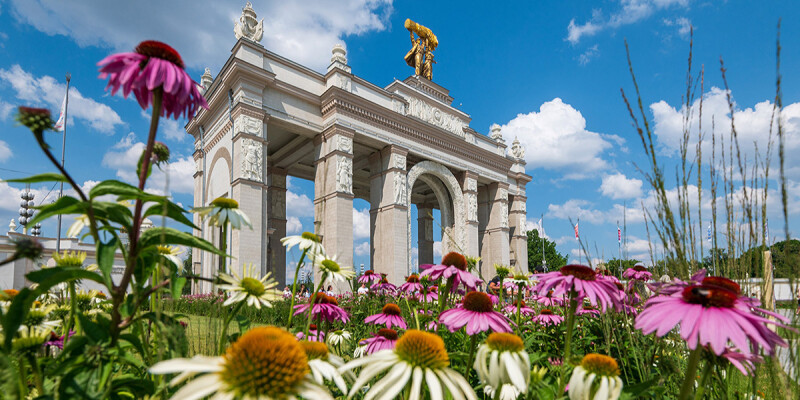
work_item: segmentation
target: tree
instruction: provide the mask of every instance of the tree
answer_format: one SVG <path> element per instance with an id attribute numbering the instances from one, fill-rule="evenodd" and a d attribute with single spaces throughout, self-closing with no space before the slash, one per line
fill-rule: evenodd
<path id="1" fill-rule="evenodd" d="M 629 268 L 633 268 L 635 264 L 642 261 L 634 259 L 627 260 L 623 260 L 612 258 L 604 263 L 604 267 L 609 270 L 612 276 L 620 277 L 622 273 Z"/>
<path id="2" fill-rule="evenodd" d="M 531 230 L 527 232 L 528 260 L 528 265 L 529 271 L 533 272 L 542 265 L 542 247 L 543 249 L 542 241 L 537 230 Z M 567 264 L 567 257 L 557 251 L 555 242 L 544 237 L 544 253 L 546 260 L 547 269 L 551 271 Z"/>
<path id="3" fill-rule="evenodd" d="M 774 243 L 770 248 L 773 265 L 773 277 L 778 278 L 797 277 L 800 266 L 800 240 L 794 239 L 787 241 L 782 241 Z M 763 277 L 763 258 L 764 246 L 755 246 L 742 254 L 738 260 L 738 264 L 739 268 L 749 270 L 750 277 Z"/>

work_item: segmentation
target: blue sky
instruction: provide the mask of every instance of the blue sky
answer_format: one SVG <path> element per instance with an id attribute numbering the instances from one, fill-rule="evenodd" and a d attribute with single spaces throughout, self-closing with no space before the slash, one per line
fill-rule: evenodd
<path id="1" fill-rule="evenodd" d="M 528 186 L 529 225 L 533 229 L 543 213 L 545 234 L 558 243 L 559 250 L 574 259 L 579 255 L 568 218 L 580 219 L 581 235 L 595 258 L 617 257 L 616 220 L 622 220 L 623 203 L 628 207 L 629 255 L 641 258 L 649 251 L 640 207 L 653 205 L 649 186 L 635 166 L 648 166 L 619 90 L 633 95 L 623 42 L 627 38 L 648 118 L 654 123 L 659 152 L 669 177 L 673 177 L 681 131 L 681 103 L 685 88 L 689 25 L 694 26 L 694 66 L 705 66 L 704 121 L 708 136 L 712 112 L 720 135 L 727 135 L 728 115 L 718 60 L 723 56 L 736 108 L 734 116 L 744 153 L 752 159 L 754 141 L 764 150 L 775 91 L 775 44 L 777 19 L 782 18 L 784 120 L 787 138 L 790 227 L 797 224 L 800 211 L 800 162 L 793 156 L 800 148 L 800 5 L 785 1 L 606 0 L 598 1 L 528 2 L 425 2 L 346 0 L 303 2 L 254 1 L 254 10 L 265 19 L 265 47 L 320 71 L 327 66 L 333 43 L 345 43 L 352 72 L 382 87 L 413 72 L 402 59 L 410 44 L 403 22 L 408 17 L 432 29 L 439 38 L 433 81 L 449 89 L 455 105 L 472 117 L 471 127 L 486 135 L 492 122 L 502 125 L 509 143 L 517 135 L 527 148 L 528 173 L 534 178 Z M 47 106 L 56 113 L 64 94 L 64 73 L 72 73 L 71 112 L 67 142 L 67 165 L 86 188 L 98 180 L 114 178 L 130 181 L 149 120 L 134 101 L 109 96 L 97 75 L 96 62 L 114 51 L 130 51 L 140 40 L 157 39 L 171 44 L 182 53 L 189 72 L 198 80 L 205 66 L 215 74 L 227 58 L 235 39 L 231 28 L 243 4 L 228 1 L 136 2 L 0 0 L 0 179 L 52 170 L 26 131 L 13 125 L 11 108 L 19 104 Z M 163 173 L 156 176 L 150 189 L 170 192 L 182 205 L 191 205 L 192 141 L 182 130 L 185 121 L 162 124 L 161 138 L 174 152 L 168 182 Z M 0 183 L 0 223 L 17 217 L 19 186 Z M 364 250 L 368 235 L 367 202 L 356 201 L 355 247 Z M 773 179 L 768 202 L 771 233 L 775 237 L 783 228 Z M 310 204 L 314 192 L 310 182 L 292 179 L 289 197 Z M 290 211 L 289 228 L 309 230 L 313 227 L 309 208 Z M 368 264 L 368 252 L 356 251 L 355 264 Z M 37 204 L 52 187 L 36 185 Z M 52 133 L 48 139 L 59 152 L 61 136 Z M 55 224 L 46 223 L 43 233 L 53 235 Z M 707 204 L 702 205 L 706 217 L 711 214 Z"/>

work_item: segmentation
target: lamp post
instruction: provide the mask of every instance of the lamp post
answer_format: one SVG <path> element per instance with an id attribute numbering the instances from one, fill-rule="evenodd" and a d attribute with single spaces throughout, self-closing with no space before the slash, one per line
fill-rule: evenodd
<path id="1" fill-rule="evenodd" d="M 23 233 L 28 235 L 28 225 L 34 214 L 35 210 L 32 208 L 35 204 L 34 202 L 35 194 L 30 191 L 29 187 L 25 187 L 27 188 L 21 192 L 20 197 L 21 197 L 19 213 L 20 216 L 18 220 L 19 224 L 23 226 Z M 31 235 L 36 236 L 41 235 L 41 225 L 36 223 L 31 229 Z"/>

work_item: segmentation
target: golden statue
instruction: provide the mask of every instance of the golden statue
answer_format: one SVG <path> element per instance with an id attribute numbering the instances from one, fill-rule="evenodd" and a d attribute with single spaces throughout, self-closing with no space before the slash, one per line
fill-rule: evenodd
<path id="1" fill-rule="evenodd" d="M 438 40 L 430 29 L 408 19 L 406 19 L 404 26 L 409 30 L 412 43 L 412 47 L 404 57 L 405 60 L 408 65 L 415 68 L 415 75 L 422 76 L 429 80 L 432 80 L 432 64 L 436 63 L 433 59 L 433 51 L 438 45 Z"/>

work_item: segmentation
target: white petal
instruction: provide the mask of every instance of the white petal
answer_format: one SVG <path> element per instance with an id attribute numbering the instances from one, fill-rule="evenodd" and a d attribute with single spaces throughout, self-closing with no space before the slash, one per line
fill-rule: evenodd
<path id="1" fill-rule="evenodd" d="M 451 381 L 450 377 L 441 370 L 435 370 L 435 372 L 444 384 L 452 397 L 456 400 L 464 400 L 464 397 L 458 387 Z"/>
<path id="2" fill-rule="evenodd" d="M 431 370 L 426 368 L 425 371 L 426 383 L 428 384 L 428 388 L 431 394 L 431 400 L 443 400 L 443 396 L 441 384 L 438 379 L 438 378 Z"/>
<path id="3" fill-rule="evenodd" d="M 172 396 L 172 399 L 189 400 L 194 400 L 201 399 L 220 390 L 221 388 L 221 383 L 218 376 L 215 374 L 210 374 L 198 378 L 190 382 L 183 387 Z"/>
<path id="4" fill-rule="evenodd" d="M 416 367 L 413 371 L 412 384 L 411 389 L 410 396 L 408 400 L 419 400 L 421 397 L 421 386 L 423 378 L 424 373 L 420 367 Z"/>

